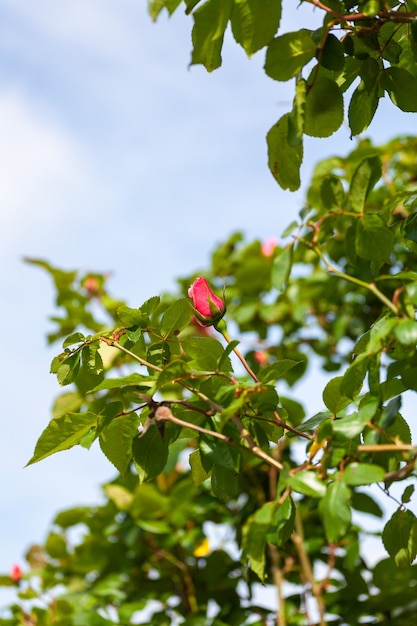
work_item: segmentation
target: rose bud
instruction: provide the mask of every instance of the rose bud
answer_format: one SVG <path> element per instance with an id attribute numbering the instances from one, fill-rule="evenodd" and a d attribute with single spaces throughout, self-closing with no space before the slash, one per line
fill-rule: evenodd
<path id="1" fill-rule="evenodd" d="M 22 577 L 22 570 L 19 565 L 16 564 L 12 566 L 10 573 L 10 577 L 15 583 L 19 583 Z"/>
<path id="2" fill-rule="evenodd" d="M 277 239 L 274 237 L 268 237 L 261 245 L 261 252 L 264 257 L 269 257 L 273 255 L 276 247 L 277 247 L 278 243 Z"/>
<path id="3" fill-rule="evenodd" d="M 227 310 L 224 302 L 221 298 L 214 294 L 205 278 L 198 277 L 193 283 L 188 290 L 188 295 L 193 301 L 193 307 L 196 319 L 204 326 L 216 325 L 222 318 Z"/>

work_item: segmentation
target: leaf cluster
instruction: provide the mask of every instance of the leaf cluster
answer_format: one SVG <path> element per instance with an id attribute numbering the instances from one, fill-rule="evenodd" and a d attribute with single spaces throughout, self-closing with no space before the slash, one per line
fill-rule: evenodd
<path id="1" fill-rule="evenodd" d="M 250 56 L 265 49 L 265 72 L 272 80 L 283 81 L 295 80 L 293 108 L 278 120 L 267 133 L 269 169 L 281 188 L 295 190 L 300 187 L 300 168 L 303 158 L 303 136 L 328 137 L 340 128 L 346 115 L 352 137 L 361 134 L 371 124 L 381 98 L 389 97 L 393 105 L 406 112 L 417 112 L 417 4 L 415 0 L 397 1 L 363 0 L 357 3 L 346 0 L 304 0 L 303 5 L 311 5 L 311 10 L 323 15 L 322 25 L 314 30 L 310 28 L 312 13 L 298 30 L 281 34 L 281 15 L 286 5 L 282 0 L 175 0 L 149 0 L 149 13 L 155 20 L 164 8 L 171 15 L 181 4 L 193 18 L 191 64 L 201 64 L 210 72 L 220 67 L 222 62 L 221 54 L 225 33 L 229 25 L 235 41 Z"/>

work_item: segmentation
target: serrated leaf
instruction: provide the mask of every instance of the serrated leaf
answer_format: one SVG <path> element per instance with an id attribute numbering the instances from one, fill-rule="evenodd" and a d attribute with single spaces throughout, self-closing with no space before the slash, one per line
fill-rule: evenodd
<path id="1" fill-rule="evenodd" d="M 268 44 L 274 36 L 279 26 L 281 15 L 281 0 L 235 0 L 231 19 L 231 23 L 233 35 L 237 43 L 243 47 L 248 57 Z"/>
<path id="2" fill-rule="evenodd" d="M 123 324 L 129 327 L 136 326 L 142 328 L 146 326 L 147 322 L 147 316 L 143 314 L 142 310 L 139 308 L 136 309 L 125 306 L 122 306 L 117 309 L 117 316 Z"/>
<path id="3" fill-rule="evenodd" d="M 381 177 L 382 171 L 381 161 L 378 156 L 374 156 L 365 159 L 360 162 L 353 173 L 349 191 L 349 196 L 351 204 L 354 210 L 358 212 L 363 212 L 367 196 Z"/>
<path id="4" fill-rule="evenodd" d="M 345 536 L 351 522 L 351 518 L 350 497 L 351 493 L 349 487 L 345 484 L 341 482 L 335 482 L 329 486 L 325 495 L 320 501 L 319 506 L 319 512 L 323 523 L 327 541 L 331 543 L 336 543 Z"/>
<path id="5" fill-rule="evenodd" d="M 99 437 L 100 448 L 108 459 L 116 468 L 123 475 L 132 459 L 132 444 L 133 438 L 138 434 L 139 419 L 135 413 L 129 413 L 128 415 L 124 415 L 113 417 L 111 421 L 101 431 Z"/>
<path id="6" fill-rule="evenodd" d="M 320 195 L 323 206 L 326 210 L 337 210 L 344 206 L 345 198 L 345 194 L 342 182 L 337 176 L 329 175 L 324 178 L 320 186 Z"/>
<path id="7" fill-rule="evenodd" d="M 72 383 L 77 377 L 80 369 L 80 360 L 81 354 L 79 350 L 73 354 L 65 359 L 58 368 L 56 373 L 58 382 L 61 386 L 65 386 Z"/>
<path id="8" fill-rule="evenodd" d="M 340 390 L 343 395 L 349 398 L 354 399 L 361 391 L 367 370 L 368 362 L 367 357 L 362 359 L 358 359 L 353 362 L 346 371 L 342 378 Z"/>
<path id="9" fill-rule="evenodd" d="M 357 486 L 370 484 L 376 482 L 384 481 L 385 471 L 381 466 L 367 463 L 353 462 L 346 466 L 345 470 L 342 476 L 342 480 L 349 485 Z"/>
<path id="10" fill-rule="evenodd" d="M 222 500 L 227 501 L 235 497 L 239 494 L 240 489 L 239 474 L 235 471 L 221 465 L 214 464 L 211 473 L 211 485 L 213 494 Z"/>
<path id="11" fill-rule="evenodd" d="M 188 300 L 182 299 L 175 301 L 169 305 L 162 318 L 161 323 L 161 330 L 163 331 L 165 338 L 178 335 L 182 329 L 186 327 L 190 321 L 193 314 Z"/>
<path id="12" fill-rule="evenodd" d="M 300 186 L 300 168 L 303 158 L 303 144 L 291 145 L 288 140 L 289 132 L 289 126 L 288 122 L 289 114 L 286 114 L 270 129 L 267 135 L 268 157 L 268 166 L 274 178 L 283 189 L 288 189 L 295 192 Z"/>
<path id="13" fill-rule="evenodd" d="M 208 0 L 193 13 L 194 23 L 192 31 L 192 37 L 193 47 L 191 61 L 191 65 L 196 64 L 202 64 L 210 72 L 220 67 L 222 62 L 221 53 L 225 30 L 231 14 L 233 4 L 231 0 Z"/>
<path id="14" fill-rule="evenodd" d="M 153 385 L 153 381 L 148 377 L 140 374 L 135 372 L 127 376 L 122 376 L 118 378 L 110 378 L 106 379 L 89 391 L 94 392 L 105 390 L 120 388 L 128 386 L 136 386 L 145 388 L 149 388 Z"/>
<path id="15" fill-rule="evenodd" d="M 343 121 L 343 99 L 341 91 L 337 83 L 330 79 L 322 77 L 318 77 L 307 92 L 305 108 L 304 133 L 314 137 L 327 137 L 331 135 L 339 128 Z"/>
<path id="16" fill-rule="evenodd" d="M 379 214 L 373 213 L 367 213 L 357 222 L 356 239 L 356 245 L 357 253 L 362 259 L 374 260 L 389 261 L 394 242 L 394 233 L 384 222 Z"/>
<path id="17" fill-rule="evenodd" d="M 82 342 L 86 339 L 83 333 L 79 332 L 75 332 L 70 335 L 64 340 L 63 344 L 63 348 L 65 348 L 71 345 Z"/>
<path id="18" fill-rule="evenodd" d="M 409 510 L 398 509 L 384 527 L 382 538 L 384 545 L 388 553 L 395 561 L 397 567 L 409 567 L 417 555 L 417 517 Z"/>
<path id="19" fill-rule="evenodd" d="M 132 449 L 133 457 L 140 481 L 143 482 L 150 480 L 160 474 L 164 469 L 168 459 L 168 445 L 164 442 L 158 429 L 155 424 L 151 424 L 144 434 L 136 437 L 133 441 Z"/>
<path id="20" fill-rule="evenodd" d="M 363 80 L 355 90 L 350 101 L 348 111 L 348 119 L 351 132 L 351 136 L 355 136 L 366 130 L 370 124 L 374 116 L 379 103 L 379 94 L 377 84 L 373 90 L 367 90 L 364 82 Z"/>
<path id="21" fill-rule="evenodd" d="M 297 75 L 306 64 L 314 57 L 316 50 L 316 46 L 311 37 L 311 31 L 303 28 L 298 31 L 287 33 L 274 39 L 269 46 L 267 50 L 265 64 L 264 68 L 267 75 L 276 80 L 282 81 L 286 81 Z"/>
<path id="22" fill-rule="evenodd" d="M 91 429 L 97 427 L 97 414 L 90 412 L 83 413 L 67 413 L 61 417 L 52 419 L 49 424 L 40 436 L 35 448 L 34 454 L 27 465 L 40 461 L 57 452 L 69 449 L 75 445 L 80 444 L 81 440 L 88 434 Z"/>

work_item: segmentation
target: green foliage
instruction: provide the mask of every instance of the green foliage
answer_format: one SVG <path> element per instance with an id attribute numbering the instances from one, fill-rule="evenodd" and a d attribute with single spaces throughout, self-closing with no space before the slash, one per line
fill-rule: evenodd
<path id="1" fill-rule="evenodd" d="M 175 0 L 151 0 L 148 7 L 151 15 L 155 20 L 164 7 L 170 15 L 182 4 L 193 19 L 191 64 L 201 64 L 210 72 L 221 66 L 223 40 L 229 23 L 235 41 L 249 56 L 261 50 L 265 53 L 264 71 L 272 80 L 287 81 L 296 78 L 296 93 L 292 110 L 273 125 L 267 136 L 269 169 L 280 186 L 295 191 L 300 185 L 299 172 L 303 156 L 302 145 L 303 134 L 319 137 L 328 137 L 341 127 L 344 116 L 344 99 L 350 98 L 346 105 L 351 136 L 360 135 L 371 123 L 381 98 L 387 94 L 395 107 L 407 112 L 417 112 L 417 8 L 414 0 L 382 2 L 377 0 L 356 2 L 348 0 L 327 0 L 319 3 L 314 0 L 304 0 L 303 5 L 310 4 L 316 16 L 321 12 L 323 16 L 322 25 L 314 31 L 309 28 L 311 15 L 306 15 L 304 24 L 296 31 L 281 33 L 281 13 L 287 5 L 281 0 L 186 0 L 182 2 Z"/>
<path id="2" fill-rule="evenodd" d="M 104 278 L 94 274 L 93 292 L 86 292 L 85 279 L 38 261 L 54 278 L 62 316 L 52 318 L 56 328 L 50 337 L 66 337 L 50 368 L 64 390 L 55 402 L 52 420 L 41 435 L 29 464 L 76 445 L 91 446 L 95 442 L 121 475 L 104 489 L 109 501 L 100 508 L 60 512 L 43 547 L 28 553 L 30 572 L 20 584 L 21 605 L 12 606 L 10 621 L 36 619 L 39 624 L 53 624 L 57 610 L 62 623 L 136 623 L 139 609 L 156 612 L 139 623 L 173 623 L 182 616 L 186 623 L 251 624 L 255 613 L 267 621 L 269 611 L 243 601 L 236 585 L 244 579 L 249 595 L 256 581 L 278 585 L 282 599 L 281 616 L 289 624 L 301 623 L 296 616 L 308 610 L 283 581 L 300 585 L 314 600 L 323 624 L 332 617 L 354 624 L 371 616 L 375 623 L 412 623 L 413 593 L 395 587 L 387 600 L 383 582 L 393 566 L 409 573 L 417 551 L 417 522 L 409 507 L 413 498 L 417 456 L 407 421 L 400 412 L 402 394 L 415 392 L 417 278 L 413 220 L 417 204 L 413 169 L 417 154 L 417 140 L 403 137 L 378 148 L 364 140 L 346 158 L 334 157 L 317 164 L 299 219 L 287 229 L 288 243 L 276 246 L 271 256 L 264 256 L 260 242 L 245 242 L 238 233 L 216 248 L 206 275 L 215 289 L 226 285 L 227 320 L 232 321 L 236 339 L 230 337 L 224 319 L 211 329 L 197 324 L 186 294 L 194 275 L 179 280 L 179 294 L 154 297 L 135 308 L 114 301 L 104 289 Z M 382 511 L 375 497 L 376 484 L 388 495 L 401 481 L 404 485 L 400 508 L 379 528 L 389 559 L 370 565 L 362 551 L 361 527 L 353 521 L 355 510 L 381 519 Z M 322 411 L 312 415 L 291 387 L 304 379 L 310 361 L 319 362 L 330 377 L 322 392 Z M 206 533 L 209 520 L 230 533 L 229 545 L 212 547 Z M 59 585 L 65 589 L 42 609 L 28 600 L 49 595 Z M 85 533 L 73 544 L 70 530 L 81 523 Z M 312 572 L 323 561 L 326 565 L 322 580 L 315 581 Z M 216 601 L 216 616 L 208 618 L 208 605 Z M 151 609 L 150 600 L 158 598 L 159 608 Z M 107 328 L 98 318 L 109 319 Z"/>
<path id="3" fill-rule="evenodd" d="M 33 546 L 27 554 L 28 570 L 21 581 L 2 575 L 0 585 L 17 585 L 18 601 L 9 607 L 0 624 L 18 624 L 168 624 L 211 625 L 287 624 L 374 623 L 414 626 L 417 520 L 411 510 L 417 461 L 409 424 L 401 412 L 403 397 L 417 391 L 415 375 L 417 364 L 417 190 L 415 173 L 417 139 L 403 136 L 379 148 L 361 140 L 347 157 L 329 157 L 315 168 L 304 206 L 273 251 L 266 253 L 259 241 L 246 242 L 240 232 L 218 245 L 204 274 L 218 294 L 223 289 L 228 309 L 225 318 L 209 327 L 199 325 L 187 295 L 195 274 L 178 280 L 178 293 L 155 296 L 135 308 L 108 295 L 105 276 L 60 270 L 41 260 L 30 260 L 47 271 L 54 281 L 58 313 L 49 341 L 64 341 L 50 368 L 63 390 L 54 403 L 51 421 L 40 436 L 29 464 L 79 444 L 87 448 L 96 443 L 119 474 L 105 489 L 105 504 L 59 512 L 43 546 Z M 384 90 L 401 110 L 416 111 L 416 2 L 309 2 L 325 14 L 321 29 L 279 34 L 281 3 L 267 0 L 186 0 L 185 9 L 194 18 L 192 61 L 212 70 L 220 66 L 224 33 L 230 22 L 234 38 L 249 56 L 266 47 L 265 72 L 275 80 L 296 79 L 293 107 L 267 133 L 270 170 L 283 188 L 298 189 L 304 134 L 327 137 L 341 125 L 347 88 L 352 95 L 347 110 L 353 136 L 368 127 Z M 298 387 L 314 366 L 328 373 L 320 412 L 313 414 Z M 379 535 L 389 557 L 371 563 L 362 542 L 368 519 L 356 521 L 356 511 L 380 520 Z M 275 586 L 280 602 L 278 614 L 257 605 L 252 596 L 257 582 Z M 148 3 L 154 20 L 164 8 L 171 14 L 182 4 L 179 0 L 159 0 Z M 390 519 L 385 520 L 376 493 L 398 505 Z M 210 527 L 228 532 L 225 542 L 210 540 Z M 401 485 L 401 501 L 392 493 Z"/>

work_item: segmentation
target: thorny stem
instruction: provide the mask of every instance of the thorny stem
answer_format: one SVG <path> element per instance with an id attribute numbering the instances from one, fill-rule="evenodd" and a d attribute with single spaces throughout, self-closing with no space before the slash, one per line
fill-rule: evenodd
<path id="1" fill-rule="evenodd" d="M 326 626 L 325 617 L 325 607 L 320 586 L 320 585 L 315 582 L 314 576 L 310 560 L 304 546 L 303 528 L 298 509 L 296 510 L 295 521 L 295 529 L 292 535 L 292 539 L 298 554 L 302 571 L 306 581 L 309 585 L 312 593 L 316 600 L 319 614 L 319 622 L 320 626 Z M 307 613 L 307 620 L 309 617 Z"/>

